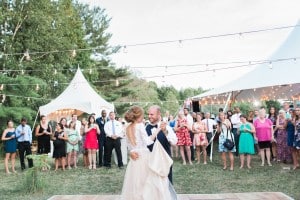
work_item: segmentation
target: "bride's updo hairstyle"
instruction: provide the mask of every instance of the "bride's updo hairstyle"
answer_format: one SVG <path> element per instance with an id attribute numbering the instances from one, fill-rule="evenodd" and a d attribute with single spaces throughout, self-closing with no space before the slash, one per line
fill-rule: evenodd
<path id="1" fill-rule="evenodd" d="M 144 113 L 142 108 L 138 106 L 132 106 L 125 114 L 124 119 L 125 117 L 125 119 L 128 123 L 132 123 L 134 122 L 141 117 Z"/>

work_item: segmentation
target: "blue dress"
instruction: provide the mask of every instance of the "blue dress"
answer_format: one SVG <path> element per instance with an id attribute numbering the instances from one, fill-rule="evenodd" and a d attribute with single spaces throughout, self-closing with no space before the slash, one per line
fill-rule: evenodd
<path id="1" fill-rule="evenodd" d="M 15 153 L 17 148 L 17 142 L 16 137 L 5 141 L 5 152 L 8 153 Z M 15 132 L 7 132 L 6 137 L 7 138 L 12 137 L 10 136 L 15 135 Z"/>
<path id="2" fill-rule="evenodd" d="M 293 147 L 294 139 L 295 132 L 295 128 L 294 124 L 290 121 L 288 121 L 286 129 L 287 131 L 287 144 L 289 147 Z"/>

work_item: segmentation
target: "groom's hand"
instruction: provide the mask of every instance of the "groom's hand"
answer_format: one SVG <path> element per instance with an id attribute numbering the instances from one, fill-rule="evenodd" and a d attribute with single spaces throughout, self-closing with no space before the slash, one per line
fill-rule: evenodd
<path id="1" fill-rule="evenodd" d="M 137 152 L 130 152 L 130 158 L 133 160 L 137 160 L 139 156 Z"/>

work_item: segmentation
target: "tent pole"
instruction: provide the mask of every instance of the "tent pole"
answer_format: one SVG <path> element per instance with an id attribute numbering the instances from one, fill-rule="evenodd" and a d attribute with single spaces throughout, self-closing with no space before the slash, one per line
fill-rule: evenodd
<path id="1" fill-rule="evenodd" d="M 228 105 L 229 102 L 231 98 L 232 94 L 233 93 L 229 93 L 229 94 L 226 101 L 224 108 L 224 112 L 226 112 Z M 230 105 L 229 106 L 230 108 Z"/>
<path id="2" fill-rule="evenodd" d="M 32 129 L 33 132 L 37 119 L 38 115 L 40 111 L 38 110 L 37 114 L 36 115 L 35 119 Z"/>

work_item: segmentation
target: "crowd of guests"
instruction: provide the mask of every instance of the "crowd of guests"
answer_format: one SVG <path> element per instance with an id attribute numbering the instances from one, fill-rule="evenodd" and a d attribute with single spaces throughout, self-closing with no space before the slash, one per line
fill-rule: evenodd
<path id="1" fill-rule="evenodd" d="M 251 156 L 257 153 L 261 156 L 261 166 L 264 166 L 266 160 L 268 166 L 272 166 L 271 161 L 287 163 L 293 163 L 293 169 L 299 168 L 298 156 L 300 149 L 300 108 L 290 109 L 289 104 L 285 102 L 282 110 L 277 111 L 275 107 L 271 107 L 268 112 L 263 107 L 259 110 L 249 112 L 248 115 L 242 114 L 239 108 L 235 107 L 233 112 L 229 110 L 225 113 L 221 108 L 215 119 L 211 118 L 211 113 L 190 113 L 189 108 L 185 108 L 179 112 L 176 118 L 166 112 L 166 114 L 161 120 L 168 123 L 168 127 L 177 135 L 176 143 L 171 143 L 172 148 L 166 152 L 174 157 L 179 157 L 178 150 L 182 161 L 182 165 L 193 165 L 193 160 L 197 164 L 207 164 L 207 155 L 211 154 L 211 144 L 216 137 L 219 143 L 218 148 L 223 165 L 224 171 L 229 166 L 229 170 L 234 170 L 234 156 L 240 156 L 240 168 L 244 168 L 245 164 L 245 157 L 247 168 L 251 169 Z M 126 124 L 122 118 L 117 118 L 115 112 L 110 112 L 108 116 L 105 110 L 101 110 L 101 117 L 96 118 L 94 114 L 89 115 L 87 119 L 83 117 L 80 122 L 74 113 L 69 121 L 65 118 L 61 118 L 53 129 L 48 122 L 46 116 L 40 116 L 40 122 L 35 128 L 35 135 L 37 139 L 37 154 L 47 154 L 51 153 L 55 161 L 55 171 L 60 167 L 65 170 L 66 166 L 68 169 L 77 168 L 78 154 L 82 152 L 84 166 L 90 169 L 95 169 L 103 166 L 109 168 L 111 167 L 112 152 L 115 151 L 115 162 L 120 169 L 127 163 Z M 25 161 L 26 155 L 31 155 L 32 131 L 25 118 L 22 118 L 20 124 L 15 128 L 12 120 L 7 121 L 7 126 L 2 135 L 2 139 L 5 143 L 5 169 L 6 173 L 11 173 L 8 166 L 8 161 L 11 160 L 11 171 L 16 173 L 15 166 L 15 160 L 17 148 L 20 158 L 20 163 L 22 171 L 26 168 Z M 234 143 L 233 149 L 228 149 L 224 144 L 227 139 Z M 32 159 L 28 159 L 28 167 L 32 167 L 33 163 Z M 143 121 L 150 124 L 146 129 L 151 126 L 151 115 L 149 114 L 149 121 Z M 229 165 L 227 163 L 227 155 L 229 158 Z M 51 148 L 51 140 L 53 143 L 53 148 Z"/>
<path id="2" fill-rule="evenodd" d="M 300 136 L 300 108 L 291 109 L 289 103 L 284 103 L 283 108 L 277 112 L 276 107 L 270 107 L 268 114 L 265 108 L 253 111 L 249 111 L 248 115 L 242 114 L 239 107 L 235 107 L 233 112 L 230 110 L 225 113 L 221 107 L 215 120 L 210 118 L 210 113 L 189 113 L 187 108 L 179 112 L 177 120 L 170 116 L 170 126 L 173 126 L 178 138 L 177 146 L 179 147 L 183 165 L 186 165 L 187 162 L 192 165 L 195 159 L 200 164 L 200 155 L 203 154 L 203 164 L 207 164 L 207 154 L 210 154 L 210 146 L 213 130 L 217 130 L 215 137 L 218 141 L 218 150 L 221 155 L 224 170 L 227 170 L 227 154 L 229 158 L 229 169 L 234 170 L 234 156 L 240 156 L 240 168 L 244 168 L 245 160 L 246 159 L 247 168 L 251 169 L 251 155 L 259 154 L 261 158 L 261 166 L 264 166 L 266 160 L 268 166 L 272 166 L 271 160 L 281 163 L 293 163 L 293 169 L 299 168 Z M 224 144 L 227 139 L 235 143 L 232 149 L 225 148 Z M 177 157 L 175 146 L 173 156 Z M 193 149 L 195 149 L 196 157 L 193 157 Z"/>

